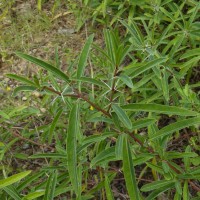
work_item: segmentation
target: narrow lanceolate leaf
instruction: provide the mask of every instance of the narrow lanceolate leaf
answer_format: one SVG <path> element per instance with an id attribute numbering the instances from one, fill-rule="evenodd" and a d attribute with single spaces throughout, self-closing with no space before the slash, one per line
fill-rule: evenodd
<path id="1" fill-rule="evenodd" d="M 125 21 L 120 21 L 128 30 L 131 34 L 133 38 L 134 42 L 134 45 L 141 46 L 143 45 L 143 37 L 141 32 L 135 23 L 131 22 L 133 23 L 131 25 L 133 26 L 129 26 Z"/>
<path id="2" fill-rule="evenodd" d="M 163 63 L 168 59 L 165 58 L 157 58 L 157 59 L 150 61 L 146 63 L 140 67 L 137 68 L 133 70 L 133 71 L 130 75 L 131 78 L 137 77 L 137 76 L 146 71 L 153 68 L 154 67 L 159 65 Z"/>
<path id="3" fill-rule="evenodd" d="M 22 172 L 14 175 L 2 180 L 0 180 L 0 189 L 1 189 L 19 181 L 31 173 L 31 171 L 24 171 L 26 172 Z"/>
<path id="4" fill-rule="evenodd" d="M 43 176 L 45 172 L 43 171 L 39 171 L 41 172 L 38 172 L 35 174 L 26 178 L 23 182 L 18 185 L 17 190 L 19 192 L 20 192 L 27 186 L 32 184 L 32 182 L 36 181 L 34 180 L 39 180 L 39 177 Z"/>
<path id="5" fill-rule="evenodd" d="M 66 155 L 61 153 L 45 153 L 43 154 L 35 154 L 29 157 L 29 158 L 34 159 L 40 158 L 44 158 L 59 159 L 66 159 Z"/>
<path id="6" fill-rule="evenodd" d="M 0 116 L 4 118 L 5 119 L 10 119 L 9 115 L 8 115 L 4 112 L 0 110 Z"/>
<path id="7" fill-rule="evenodd" d="M 132 127 L 132 123 L 127 115 L 124 110 L 117 105 L 112 105 L 112 107 L 114 111 L 117 115 L 119 119 L 124 125 L 126 128 L 131 129 Z"/>
<path id="8" fill-rule="evenodd" d="M 53 134 L 57 123 L 62 113 L 62 110 L 59 110 L 56 115 L 53 121 L 52 122 L 49 130 L 48 139 L 49 144 L 51 144 L 53 138 Z"/>
<path id="9" fill-rule="evenodd" d="M 111 147 L 102 151 L 94 158 L 93 159 L 90 164 L 92 166 L 99 164 L 97 165 L 99 165 L 103 163 L 107 163 L 112 160 L 116 160 L 115 151 L 115 147 Z"/>
<path id="10" fill-rule="evenodd" d="M 69 80 L 68 76 L 61 71 L 57 68 L 48 63 L 45 62 L 39 59 L 26 54 L 20 52 L 16 52 L 16 55 L 29 61 L 32 63 L 33 63 L 39 66 L 55 75 L 56 77 L 60 78 L 65 81 L 68 82 L 69 82 Z"/>
<path id="11" fill-rule="evenodd" d="M 22 199 L 19 194 L 19 193 L 16 189 L 16 188 L 11 185 L 6 187 L 3 189 L 10 197 L 11 197 L 15 200 L 22 200 Z"/>
<path id="12" fill-rule="evenodd" d="M 110 182 L 108 177 L 106 175 L 105 180 L 105 187 L 107 200 L 114 200 L 114 197 L 110 186 Z"/>
<path id="13" fill-rule="evenodd" d="M 92 78 L 86 77 L 82 77 L 78 79 L 76 79 L 76 80 L 89 83 L 100 86 L 101 87 L 108 88 L 108 87 L 105 83 Z"/>
<path id="14" fill-rule="evenodd" d="M 23 200 L 31 200 L 35 199 L 44 195 L 45 191 L 43 190 L 37 190 L 33 192 L 28 194 L 29 195 L 24 196 Z"/>
<path id="15" fill-rule="evenodd" d="M 134 130 L 146 127 L 156 122 L 156 119 L 148 118 L 143 118 L 145 119 L 140 119 L 132 123 L 132 130 Z"/>
<path id="16" fill-rule="evenodd" d="M 166 126 L 160 130 L 154 135 L 151 138 L 151 140 L 159 138 L 170 134 L 180 130 L 187 127 L 200 124 L 200 117 L 195 117 L 193 118 L 192 118 L 181 120 L 177 122 L 171 124 L 167 126 Z"/>
<path id="17" fill-rule="evenodd" d="M 166 187 L 164 186 L 171 185 L 169 184 L 176 182 L 173 180 L 160 180 L 162 181 L 157 181 L 144 185 L 141 189 L 141 191 L 146 192 L 154 190 L 161 187 Z"/>
<path id="18" fill-rule="evenodd" d="M 85 44 L 81 53 L 78 65 L 77 74 L 77 78 L 80 78 L 83 74 L 84 69 L 86 65 L 87 60 L 89 53 L 91 44 L 92 44 L 94 36 L 94 34 L 93 34 L 91 35 L 90 35 Z"/>
<path id="19" fill-rule="evenodd" d="M 28 79 L 22 76 L 21 76 L 14 74 L 6 74 L 6 76 L 12 79 L 14 79 L 23 83 L 33 85 L 31 86 L 35 86 L 35 83 Z"/>
<path id="20" fill-rule="evenodd" d="M 198 114 L 198 113 L 193 111 L 182 108 L 177 107 L 175 106 L 171 106 L 156 104 L 150 104 L 134 103 L 135 104 L 130 104 L 122 106 L 120 107 L 125 110 L 135 111 L 139 111 L 152 112 L 165 114 L 172 115 L 189 116 L 197 116 Z"/>
<path id="21" fill-rule="evenodd" d="M 121 74 L 119 77 L 119 79 L 129 87 L 132 88 L 134 87 L 132 81 L 130 77 L 124 74 Z"/>
<path id="22" fill-rule="evenodd" d="M 50 176 L 49 176 L 46 187 L 45 194 L 43 200 L 52 200 L 54 199 L 55 191 L 57 180 L 57 171 L 54 172 L 54 170 Z"/>
<path id="23" fill-rule="evenodd" d="M 67 152 L 68 168 L 70 180 L 71 180 L 71 183 L 76 194 L 78 194 L 78 185 L 81 184 L 78 179 L 77 164 L 77 153 L 76 155 L 77 149 L 77 143 L 78 125 L 78 104 L 74 105 L 70 113 L 69 120 L 68 130 L 67 135 L 67 142 L 66 140 L 67 148 L 66 146 Z"/>
<path id="24" fill-rule="evenodd" d="M 33 91 L 37 89 L 37 87 L 33 86 L 25 85 L 21 85 L 23 86 L 19 86 L 15 88 L 12 95 L 14 96 L 18 95 L 16 94 L 23 91 Z"/>
<path id="25" fill-rule="evenodd" d="M 180 60 L 181 58 L 181 60 L 187 58 L 194 56 L 199 56 L 200 54 L 200 48 L 194 48 L 196 49 L 189 50 L 181 56 Z"/>
<path id="26" fill-rule="evenodd" d="M 130 147 L 127 137 L 125 137 L 123 147 L 123 169 L 126 185 L 129 195 L 131 200 L 140 200 L 139 195 L 139 191 L 137 187 L 135 172 Z"/>
<path id="27" fill-rule="evenodd" d="M 153 200 L 159 195 L 162 193 L 163 193 L 168 190 L 172 188 L 174 188 L 174 183 L 170 183 L 172 184 L 165 185 L 164 187 L 158 187 L 160 186 L 156 187 L 159 189 L 156 189 L 151 193 L 150 194 L 145 200 Z"/>

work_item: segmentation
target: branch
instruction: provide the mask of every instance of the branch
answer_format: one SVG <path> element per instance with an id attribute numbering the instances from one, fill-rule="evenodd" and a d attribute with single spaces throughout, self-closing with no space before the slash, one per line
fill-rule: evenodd
<path id="1" fill-rule="evenodd" d="M 14 130 L 16 131 L 14 132 L 11 131 L 12 135 L 20 139 L 28 142 L 33 144 L 44 148 L 48 148 L 52 150 L 53 150 L 55 149 L 50 146 L 41 144 L 29 139 L 24 137 L 19 134 L 18 130 Z"/>
<path id="2" fill-rule="evenodd" d="M 97 110 L 103 113 L 104 115 L 109 117 L 110 119 L 111 117 L 111 116 L 108 112 L 104 110 L 100 107 L 94 103 L 90 101 L 87 97 L 80 93 L 76 93 L 78 94 L 67 94 L 63 95 L 63 96 L 68 97 L 73 97 L 78 99 L 82 99 L 88 103 L 92 106 Z M 45 85 L 44 89 L 48 90 L 60 96 L 62 96 L 62 95 L 62 93 L 53 89 L 54 88 L 46 87 Z"/>

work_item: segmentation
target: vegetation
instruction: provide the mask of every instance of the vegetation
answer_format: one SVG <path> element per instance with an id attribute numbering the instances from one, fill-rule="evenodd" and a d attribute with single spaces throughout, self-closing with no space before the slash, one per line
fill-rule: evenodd
<path id="1" fill-rule="evenodd" d="M 199 61 L 200 55 L 200 11 L 200 3 L 194 0 L 186 1 L 159 0 L 153 1 L 141 0 L 139 1 L 85 0 L 81 1 L 68 1 L 68 13 L 72 11 L 76 19 L 77 31 L 86 31 L 87 38 L 78 56 L 71 62 L 67 63 L 67 69 L 63 69 L 58 48 L 54 49 L 54 58 L 48 62 L 16 46 L 15 59 L 22 59 L 39 68 L 28 76 L 11 72 L 6 74 L 6 77 L 19 83 L 12 92 L 12 101 L 17 103 L 2 106 L 0 111 L 1 137 L 0 150 L 1 166 L 0 195 L 1 199 L 14 199 L 19 200 L 42 199 L 46 200 L 61 199 L 118 199 L 145 200 L 162 199 L 187 200 L 200 198 L 200 159 L 199 155 L 200 147 L 199 141 L 200 137 L 200 77 Z M 58 1 L 38 1 L 33 11 L 50 25 L 41 31 L 50 29 L 53 19 L 57 20 L 62 14 L 57 14 L 56 8 L 66 6 L 66 2 Z M 50 5 L 51 17 L 45 14 L 44 7 Z M 37 28 L 40 20 L 34 22 Z M 12 5 L 8 4 L 7 10 L 11 9 Z"/>

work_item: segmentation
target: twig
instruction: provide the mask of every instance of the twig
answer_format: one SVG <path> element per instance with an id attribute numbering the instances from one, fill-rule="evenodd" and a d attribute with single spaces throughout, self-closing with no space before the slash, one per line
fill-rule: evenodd
<path id="1" fill-rule="evenodd" d="M 118 72 L 118 66 L 116 66 L 113 77 L 113 81 L 111 90 L 110 101 L 109 99 L 110 103 L 110 104 L 108 108 L 107 112 L 109 112 L 111 108 L 113 99 L 115 92 L 115 85 L 116 81 L 115 78 Z"/>
<path id="2" fill-rule="evenodd" d="M 22 140 L 26 141 L 35 145 L 39 146 L 43 148 L 48 148 L 52 150 L 54 150 L 54 148 L 50 147 L 51 146 L 41 144 L 29 139 L 22 136 L 20 134 L 18 130 L 14 130 L 16 131 L 14 132 L 11 131 L 12 135 L 21 139 Z"/>
<path id="3" fill-rule="evenodd" d="M 198 192 L 200 192 L 200 188 L 195 184 L 191 181 L 190 180 L 188 181 L 192 188 Z"/>
<path id="4" fill-rule="evenodd" d="M 111 118 L 111 116 L 108 112 L 104 110 L 100 107 L 94 103 L 90 101 L 87 97 L 80 93 L 76 93 L 78 94 L 66 94 L 62 96 L 71 97 L 73 97 L 79 99 L 79 98 L 82 99 L 88 103 L 92 106 L 97 110 L 101 112 L 105 115 Z M 48 90 L 60 96 L 63 94 L 61 92 L 57 91 L 52 88 L 48 87 L 45 86 L 44 89 Z"/>

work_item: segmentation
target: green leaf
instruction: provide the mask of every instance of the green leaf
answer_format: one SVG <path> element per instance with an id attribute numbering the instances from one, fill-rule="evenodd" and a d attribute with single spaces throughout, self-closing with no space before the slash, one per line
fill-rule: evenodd
<path id="1" fill-rule="evenodd" d="M 32 159 L 41 158 L 47 158 L 58 159 L 58 160 L 62 158 L 65 159 L 67 158 L 65 154 L 57 153 L 45 153 L 41 154 L 37 153 L 39 154 L 35 154 L 31 156 L 28 157 Z"/>
<path id="2" fill-rule="evenodd" d="M 0 180 L 0 189 L 1 189 L 19 181 L 31 173 L 31 171 L 24 171 L 26 172 L 22 172 L 14 175 L 2 180 Z"/>
<path id="3" fill-rule="evenodd" d="M 16 187 L 14 187 L 10 185 L 10 186 L 5 187 L 3 190 L 11 197 L 15 200 L 22 200 L 22 199 L 19 194 L 17 190 L 14 188 Z"/>
<path id="4" fill-rule="evenodd" d="M 77 162 L 77 153 L 76 155 L 77 149 L 77 136 L 79 128 L 78 129 L 79 122 L 78 111 L 79 113 L 78 104 L 77 104 L 75 105 L 74 105 L 70 113 L 69 118 L 69 122 L 67 134 L 67 138 L 66 145 L 68 165 L 69 176 L 74 190 L 77 195 L 78 195 L 78 191 L 79 185 L 80 184 L 78 179 Z"/>
<path id="5" fill-rule="evenodd" d="M 6 119 L 10 119 L 9 115 L 8 115 L 4 112 L 0 110 L 0 116 Z"/>
<path id="6" fill-rule="evenodd" d="M 136 26 L 135 22 L 132 22 L 131 26 L 130 26 L 124 21 L 120 20 L 121 23 L 128 29 L 132 36 L 132 39 L 133 37 L 135 43 L 134 44 L 134 45 L 142 47 L 140 46 L 143 46 L 143 36 L 137 25 Z"/>
<path id="7" fill-rule="evenodd" d="M 150 104 L 134 103 L 135 104 L 130 104 L 122 106 L 121 107 L 122 109 L 132 111 L 139 111 L 152 112 L 165 114 L 172 115 L 189 116 L 197 116 L 198 114 L 197 112 L 191 111 L 186 109 L 173 106 L 162 105 L 158 104 Z"/>
<path id="8" fill-rule="evenodd" d="M 181 56 L 180 60 L 181 58 L 181 60 L 187 58 L 194 56 L 199 56 L 200 54 L 200 48 L 194 48 L 196 49 L 189 50 Z"/>
<path id="9" fill-rule="evenodd" d="M 200 117 L 196 117 L 192 118 L 181 120 L 177 122 L 171 124 L 167 126 L 166 126 L 160 130 L 154 135 L 153 134 L 151 138 L 149 139 L 152 140 L 153 140 L 170 134 L 180 130 L 187 127 L 200 124 Z"/>
<path id="10" fill-rule="evenodd" d="M 78 65 L 77 74 L 77 78 L 80 78 L 83 74 L 86 64 L 90 49 L 90 47 L 93 41 L 94 35 L 95 34 L 93 34 L 89 36 L 82 50 L 79 61 Z"/>
<path id="11" fill-rule="evenodd" d="M 131 129 L 132 127 L 132 123 L 125 112 L 124 112 L 122 108 L 121 108 L 117 105 L 112 105 L 112 107 L 114 111 L 117 115 L 119 119 L 124 125 L 126 128 Z"/>
<path id="12" fill-rule="evenodd" d="M 189 158 L 196 157 L 199 155 L 194 152 L 166 152 L 165 155 L 165 159 L 169 160 L 173 159 L 182 158 Z"/>
<path id="13" fill-rule="evenodd" d="M 157 58 L 157 59 L 150 61 L 146 63 L 140 67 L 135 68 L 135 70 L 133 67 L 132 73 L 130 75 L 131 78 L 135 78 L 136 77 L 142 73 L 148 70 L 153 68 L 154 67 L 159 65 L 165 62 L 166 62 L 167 59 L 165 58 Z"/>
<path id="14" fill-rule="evenodd" d="M 189 198 L 189 191 L 188 184 L 188 180 L 186 180 L 184 181 L 183 192 L 183 200 L 188 200 Z"/>
<path id="15" fill-rule="evenodd" d="M 105 83 L 92 78 L 86 77 L 79 77 L 81 78 L 77 79 L 76 80 L 84 82 L 87 82 L 92 84 L 97 85 L 101 87 L 108 88 L 108 87 Z"/>
<path id="16" fill-rule="evenodd" d="M 16 52 L 16 55 L 29 61 L 32 63 L 36 64 L 37 65 L 50 72 L 56 76 L 60 78 L 66 82 L 69 83 L 69 79 L 68 76 L 57 68 L 53 66 L 48 63 L 45 62 L 41 60 L 26 54 L 20 52 Z"/>
<path id="17" fill-rule="evenodd" d="M 114 197 L 110 186 L 110 182 L 108 177 L 106 175 L 105 180 L 105 187 L 107 200 L 114 200 Z"/>
<path id="18" fill-rule="evenodd" d="M 111 137 L 117 134 L 114 132 L 106 132 L 101 135 L 97 134 L 99 135 L 92 135 L 87 137 L 83 140 L 82 145 L 90 143 L 93 143 L 101 141 L 106 139 L 107 138 Z"/>
<path id="19" fill-rule="evenodd" d="M 37 89 L 38 88 L 34 86 L 24 85 L 23 86 L 19 86 L 15 88 L 13 92 L 13 96 L 14 96 L 18 95 L 16 94 L 23 91 L 33 91 Z"/>
<path id="20" fill-rule="evenodd" d="M 61 115 L 63 110 L 59 110 L 56 115 L 50 126 L 48 137 L 48 143 L 51 144 L 53 138 L 53 134 L 57 123 Z"/>
<path id="21" fill-rule="evenodd" d="M 43 190 L 37 190 L 33 192 L 28 194 L 29 195 L 24 196 L 23 200 L 32 200 L 38 198 L 36 197 L 40 197 L 44 195 L 45 191 Z"/>
<path id="22" fill-rule="evenodd" d="M 115 151 L 116 159 L 118 160 L 122 160 L 123 156 L 123 150 L 122 152 L 123 147 L 124 139 L 126 136 L 125 134 L 120 134 L 117 139 L 115 147 Z"/>
<path id="23" fill-rule="evenodd" d="M 143 186 L 142 185 L 141 191 L 146 192 L 154 190 L 158 188 L 167 186 L 173 184 L 171 183 L 175 183 L 175 181 L 173 180 L 160 180 L 162 181 L 158 180 L 160 181 L 155 181 L 151 183 L 147 184 Z"/>
<path id="24" fill-rule="evenodd" d="M 14 79 L 23 83 L 33 85 L 31 86 L 36 86 L 35 83 L 29 80 L 24 77 L 14 74 L 6 74 L 6 76 L 12 79 Z"/>
<path id="25" fill-rule="evenodd" d="M 57 171 L 53 171 L 51 175 L 49 176 L 46 186 L 46 188 L 43 200 L 53 200 L 54 198 L 56 185 L 57 183 Z"/>
<path id="26" fill-rule="evenodd" d="M 134 130 L 146 127 L 156 122 L 156 119 L 150 118 L 142 118 L 144 119 L 140 119 L 132 123 L 132 130 Z"/>
<path id="27" fill-rule="evenodd" d="M 174 187 L 174 183 L 173 183 L 166 185 L 163 187 L 158 186 L 157 188 L 159 189 L 155 189 L 145 200 L 155 200 L 155 199 L 159 194 L 163 193 L 168 190 Z"/>
<path id="28" fill-rule="evenodd" d="M 125 75 L 126 74 L 121 74 L 119 77 L 119 79 L 129 87 L 132 88 L 134 87 L 132 81 L 129 76 Z"/>
<path id="29" fill-rule="evenodd" d="M 102 151 L 94 158 L 92 160 L 90 164 L 91 166 L 98 165 L 96 164 L 101 165 L 99 164 L 103 162 L 107 163 L 112 160 L 116 160 L 115 157 L 115 147 L 111 147 Z"/>
<path id="30" fill-rule="evenodd" d="M 129 195 L 131 200 L 140 200 L 139 195 L 139 189 L 138 191 L 137 185 L 135 173 L 133 162 L 130 147 L 127 136 L 126 138 L 125 136 L 123 147 L 123 169 L 126 185 Z"/>
<path id="31" fill-rule="evenodd" d="M 30 185 L 33 181 L 38 180 L 39 180 L 39 176 L 40 177 L 45 174 L 44 173 L 42 170 L 41 172 L 39 172 L 31 176 L 27 177 L 26 177 L 24 181 L 18 185 L 17 190 L 18 191 L 22 191 L 26 186 Z"/>
<path id="32" fill-rule="evenodd" d="M 176 181 L 175 184 L 176 191 L 177 191 L 179 195 L 182 195 L 182 187 L 180 182 L 178 181 Z"/>

